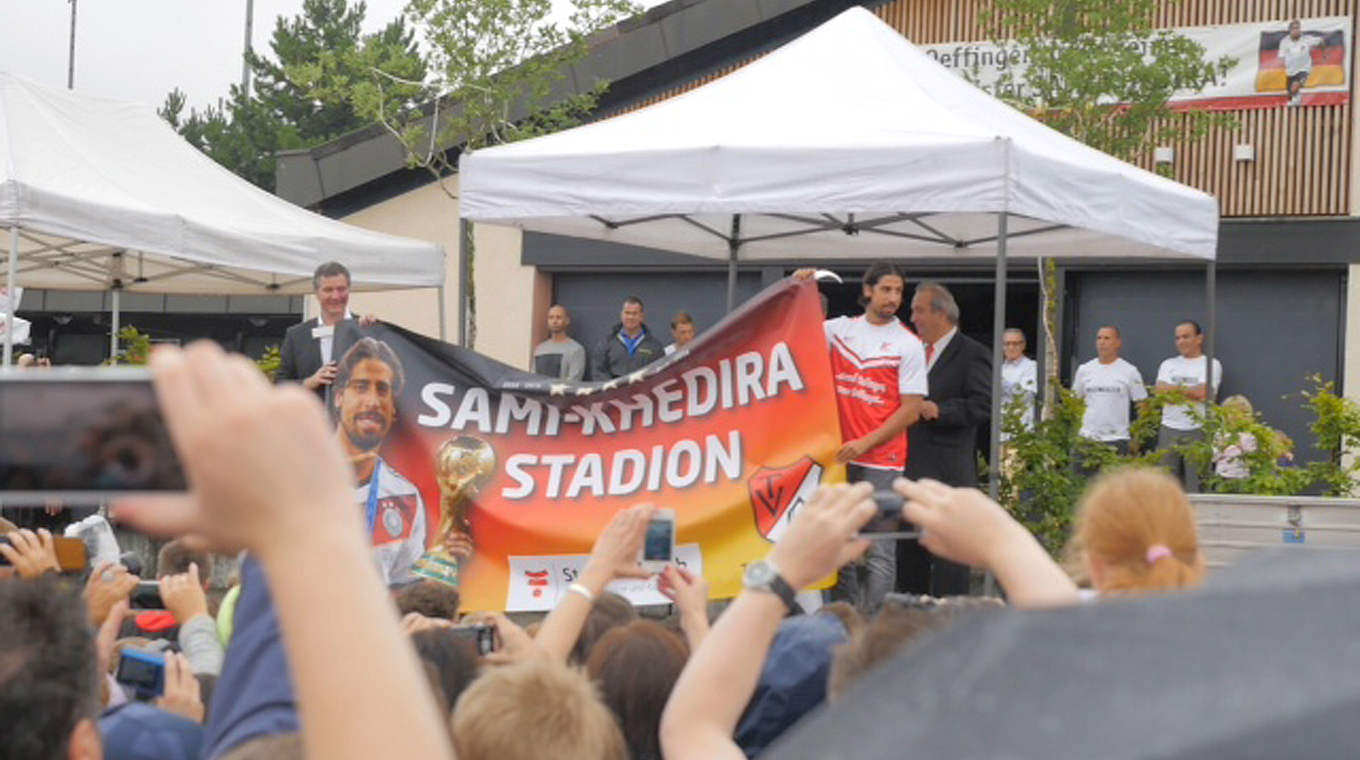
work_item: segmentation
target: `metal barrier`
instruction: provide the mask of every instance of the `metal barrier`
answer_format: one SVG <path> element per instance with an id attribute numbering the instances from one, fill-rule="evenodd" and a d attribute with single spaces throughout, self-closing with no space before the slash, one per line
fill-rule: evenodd
<path id="1" fill-rule="evenodd" d="M 1260 548 L 1290 545 L 1306 548 L 1360 548 L 1360 500 L 1302 496 L 1268 496 L 1225 494 L 1196 494 L 1188 496 L 1196 513 L 1201 548 L 1210 569 L 1232 564 L 1240 553 Z"/>

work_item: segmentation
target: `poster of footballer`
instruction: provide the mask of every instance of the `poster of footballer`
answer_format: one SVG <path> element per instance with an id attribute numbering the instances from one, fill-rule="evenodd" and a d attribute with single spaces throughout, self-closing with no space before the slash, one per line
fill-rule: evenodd
<path id="1" fill-rule="evenodd" d="M 460 587 L 464 609 L 550 610 L 584 563 L 595 537 L 617 510 L 645 500 L 676 512 L 676 560 L 705 575 L 715 599 L 737 594 L 743 564 L 762 557 L 819 483 L 843 480 L 843 468 L 833 462 L 841 441 L 816 285 L 786 281 L 771 286 L 683 349 L 632 375 L 605 382 L 568 383 L 524 372 L 468 350 L 387 325 L 366 326 L 340 359 L 342 369 L 329 403 L 359 476 L 356 495 L 381 563 Z M 627 582 L 616 589 L 637 603 L 664 602 L 652 582 Z"/>

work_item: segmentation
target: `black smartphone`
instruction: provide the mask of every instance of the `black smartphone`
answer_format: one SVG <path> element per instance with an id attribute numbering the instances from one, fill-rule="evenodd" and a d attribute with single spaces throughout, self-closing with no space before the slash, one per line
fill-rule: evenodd
<path id="1" fill-rule="evenodd" d="M 23 501 L 38 504 L 54 498 L 69 504 L 97 504 L 109 496 L 128 493 L 184 491 L 186 482 L 162 418 L 148 371 L 139 368 L 63 367 L 41 372 L 11 369 L 0 372 L 0 489 L 7 502 Z"/>
<path id="2" fill-rule="evenodd" d="M 456 637 L 468 640 L 475 644 L 479 656 L 485 656 L 497 650 L 499 645 L 495 626 L 488 624 L 478 624 L 480 625 L 457 626 L 450 629 Z"/>
<path id="3" fill-rule="evenodd" d="M 159 582 L 154 580 L 144 580 L 139 582 L 130 595 L 129 604 L 132 609 L 143 610 L 164 610 L 165 606 L 160 593 Z"/>
<path id="4" fill-rule="evenodd" d="M 872 495 L 878 512 L 861 528 L 858 537 L 868 539 L 918 539 L 921 533 L 912 525 L 902 518 L 902 510 L 904 503 L 904 497 L 894 491 L 877 491 Z"/>
<path id="5" fill-rule="evenodd" d="M 162 695 L 164 691 L 164 679 L 165 663 L 162 655 L 130 649 L 123 649 L 115 674 L 116 681 L 133 688 L 137 697 L 143 699 Z"/>
<path id="6" fill-rule="evenodd" d="M 60 536 L 53 536 L 53 544 L 60 571 L 67 572 L 84 570 L 88 565 L 87 548 L 83 540 L 76 538 L 68 538 Z M 0 553 L 0 566 L 8 565 L 9 561 L 4 555 Z M 7 536 L 0 535 L 0 543 L 11 544 Z"/>

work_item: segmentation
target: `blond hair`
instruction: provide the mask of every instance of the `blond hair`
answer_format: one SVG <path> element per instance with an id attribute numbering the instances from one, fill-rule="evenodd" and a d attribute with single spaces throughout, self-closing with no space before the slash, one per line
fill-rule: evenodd
<path id="1" fill-rule="evenodd" d="M 452 729 L 456 754 L 463 760 L 534 760 L 547 757 L 569 759 L 628 760 L 628 751 L 613 713 L 603 704 L 595 687 L 581 671 L 562 664 L 539 658 L 487 671 L 462 692 L 452 713 Z"/>
<path id="2" fill-rule="evenodd" d="M 1098 564 L 1103 568 L 1097 587 L 1103 593 L 1130 593 L 1181 589 L 1197 585 L 1202 579 L 1204 571 L 1193 510 L 1179 483 L 1164 471 L 1157 469 L 1130 467 L 1110 471 L 1097 478 L 1085 493 L 1079 506 L 1074 539 L 1093 565 Z"/>

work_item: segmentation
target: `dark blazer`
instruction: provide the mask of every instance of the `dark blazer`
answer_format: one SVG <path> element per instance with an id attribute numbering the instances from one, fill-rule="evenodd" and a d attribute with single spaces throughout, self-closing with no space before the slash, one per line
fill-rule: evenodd
<path id="1" fill-rule="evenodd" d="M 322 362 L 319 339 L 312 337 L 312 330 L 319 325 L 314 317 L 288 328 L 280 349 L 280 365 L 275 377 L 276 382 L 301 382 L 321 368 Z M 333 338 L 332 358 L 336 361 L 361 337 L 357 321 L 350 319 L 337 323 Z M 321 399 L 325 401 L 325 389 L 321 388 L 316 392 Z"/>
<path id="2" fill-rule="evenodd" d="M 978 427 L 989 423 L 991 407 L 991 354 L 985 346 L 959 332 L 950 341 L 928 373 L 929 400 L 938 405 L 940 414 L 937 420 L 920 420 L 908 429 L 909 449 L 905 474 L 912 479 L 929 477 L 953 486 L 974 486 L 978 482 L 975 452 Z"/>

